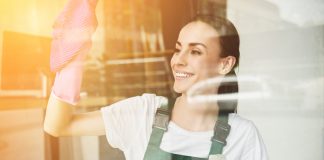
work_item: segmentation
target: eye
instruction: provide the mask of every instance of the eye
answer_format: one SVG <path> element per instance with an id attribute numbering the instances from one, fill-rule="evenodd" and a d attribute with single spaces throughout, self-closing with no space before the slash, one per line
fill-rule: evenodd
<path id="1" fill-rule="evenodd" d="M 180 52 L 180 49 L 176 48 L 175 47 L 174 52 L 175 54 Z"/>
<path id="2" fill-rule="evenodd" d="M 194 55 L 201 55 L 203 53 L 201 51 L 197 50 L 191 50 L 191 54 Z"/>

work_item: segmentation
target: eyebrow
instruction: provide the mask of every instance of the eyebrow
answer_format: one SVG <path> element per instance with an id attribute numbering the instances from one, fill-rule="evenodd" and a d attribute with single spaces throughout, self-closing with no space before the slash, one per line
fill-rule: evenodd
<path id="1" fill-rule="evenodd" d="M 205 44 L 196 42 L 192 42 L 187 45 L 191 46 L 195 46 L 200 45 L 206 48 L 207 50 L 207 46 Z M 181 46 L 183 45 L 178 41 L 175 43 Z"/>

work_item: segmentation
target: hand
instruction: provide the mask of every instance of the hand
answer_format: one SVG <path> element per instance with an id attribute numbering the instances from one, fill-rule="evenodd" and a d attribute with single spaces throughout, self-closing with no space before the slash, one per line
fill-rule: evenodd
<path id="1" fill-rule="evenodd" d="M 51 52 L 50 62 L 52 71 L 56 72 L 55 83 L 54 81 L 53 91 L 54 95 L 59 98 L 63 101 L 75 105 L 79 101 L 79 97 L 82 79 L 82 75 L 83 69 L 82 65 L 85 58 L 91 47 L 91 37 L 97 26 L 97 21 L 95 13 L 95 8 L 98 0 L 70 0 L 65 7 L 55 22 L 54 27 L 53 38 Z"/>

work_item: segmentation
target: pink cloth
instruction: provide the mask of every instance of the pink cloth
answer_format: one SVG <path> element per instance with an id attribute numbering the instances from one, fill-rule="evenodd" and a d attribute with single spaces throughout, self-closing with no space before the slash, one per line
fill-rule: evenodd
<path id="1" fill-rule="evenodd" d="M 97 26 L 97 21 L 95 13 L 95 8 L 98 0 L 69 0 L 64 9 L 60 14 L 56 20 L 53 27 L 54 28 L 52 46 L 51 50 L 50 63 L 51 70 L 56 73 L 55 81 L 53 88 L 53 92 L 57 97 L 66 102 L 72 104 L 76 104 L 79 100 L 80 89 L 82 80 L 82 63 L 86 55 L 89 51 L 91 47 L 91 37 Z"/>
<path id="2" fill-rule="evenodd" d="M 56 72 L 63 68 L 63 67 L 79 54 L 84 54 L 90 50 L 91 44 L 91 35 L 95 30 L 97 26 L 97 20 L 95 14 L 95 9 L 97 0 L 69 0 L 61 13 L 56 20 L 53 27 L 54 28 L 50 62 L 51 66 L 51 70 Z"/>

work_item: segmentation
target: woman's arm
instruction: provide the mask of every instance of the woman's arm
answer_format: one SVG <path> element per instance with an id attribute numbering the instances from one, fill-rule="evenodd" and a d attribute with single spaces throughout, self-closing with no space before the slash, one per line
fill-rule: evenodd
<path id="1" fill-rule="evenodd" d="M 73 112 L 73 108 L 74 106 L 70 104 L 60 100 L 54 95 L 52 94 L 49 99 L 47 107 L 45 119 L 44 124 L 44 130 L 51 135 L 56 137 L 63 136 L 72 136 L 95 135 L 104 135 L 105 131 L 102 116 L 100 111 L 89 112 L 85 113 L 75 114 Z"/>
<path id="2" fill-rule="evenodd" d="M 91 37 L 97 25 L 97 22 L 95 14 L 95 7 L 98 0 L 69 0 L 64 9 L 59 16 L 54 25 L 53 38 L 51 52 L 51 70 L 56 72 L 55 82 L 52 89 L 52 93 L 49 99 L 44 124 L 44 130 L 48 133 L 54 136 L 64 136 L 87 135 L 104 135 L 104 126 L 100 111 L 78 114 L 73 114 L 73 105 L 77 104 L 78 101 L 82 78 L 82 68 L 83 60 L 91 47 Z"/>

